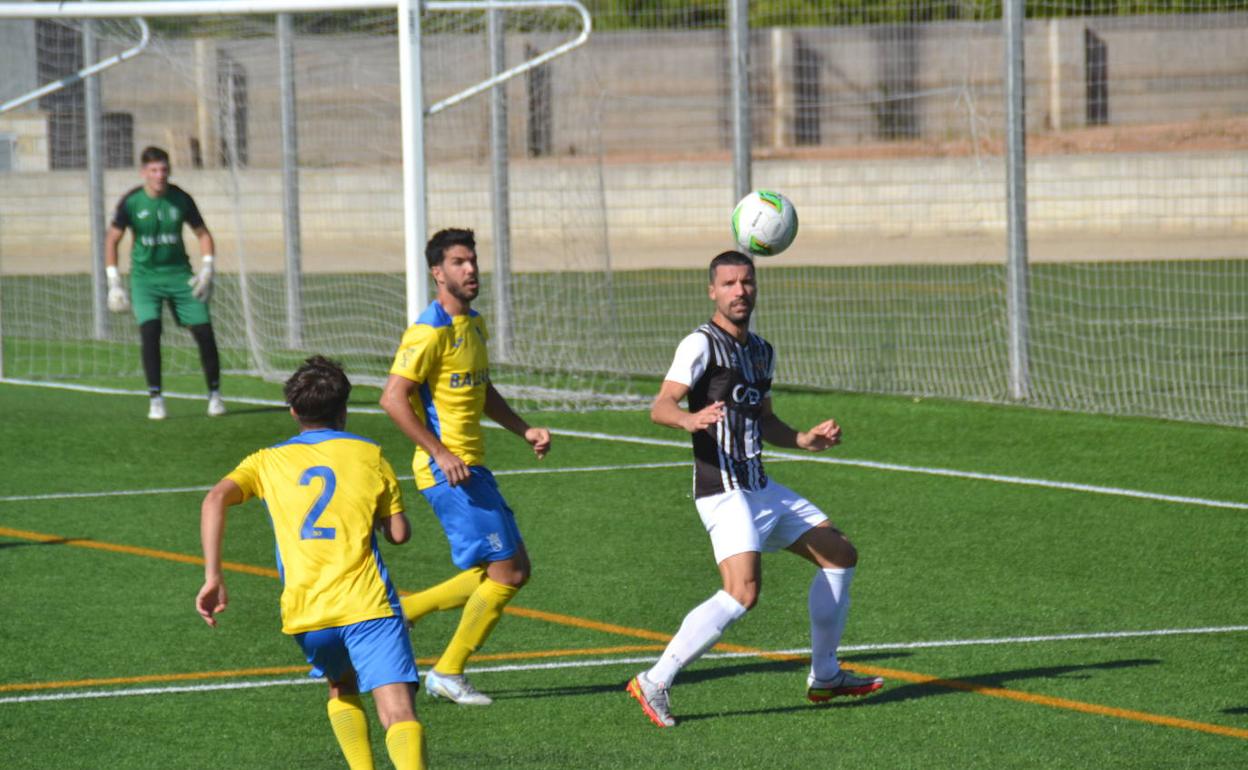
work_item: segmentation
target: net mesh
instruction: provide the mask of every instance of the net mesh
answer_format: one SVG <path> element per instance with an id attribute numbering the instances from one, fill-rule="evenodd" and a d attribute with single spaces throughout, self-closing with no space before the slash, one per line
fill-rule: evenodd
<path id="1" fill-rule="evenodd" d="M 964 2 L 840 3 L 758 0 L 750 4 L 749 66 L 754 186 L 781 190 L 798 206 L 802 234 L 783 256 L 760 261 L 761 298 L 755 326 L 780 349 L 778 381 L 805 387 L 1008 402 L 1004 44 L 1000 4 Z M 1243 0 L 1176 3 L 1029 3 L 1025 28 L 1031 406 L 1244 424 L 1248 413 L 1248 111 L 1248 8 Z M 543 406 L 631 404 L 654 387 L 632 379 L 661 377 L 677 340 L 711 313 L 702 298 L 708 259 L 732 243 L 731 93 L 726 2 L 588 2 L 596 28 L 587 46 L 508 83 L 512 305 L 495 307 L 488 101 L 480 96 L 429 118 L 430 225 L 475 227 L 487 280 L 477 305 L 496 332 L 491 351 L 499 383 Z M 303 275 L 299 345 L 291 345 L 283 265 L 277 56 L 272 18 L 176 19 L 154 24 L 152 50 L 102 76 L 106 136 L 129 129 L 131 154 L 108 148 L 107 205 L 135 184 L 136 149 L 154 143 L 172 150 L 176 182 L 195 195 L 215 234 L 224 275 L 213 309 L 230 368 L 278 376 L 310 350 L 346 359 L 354 375 L 382 374 L 404 324 L 397 44 L 391 12 L 294 15 Z M 0 243 L 0 296 L 5 373 L 12 378 L 128 376 L 139 373 L 132 321 L 110 316 L 105 338 L 93 336 L 86 198 L 80 159 L 71 157 L 82 98 L 68 96 L 0 115 Z M 424 64 L 429 103 L 481 79 L 488 70 L 484 13 L 426 13 Z M 0 100 L 73 70 L 77 22 L 1 22 L 5 50 Z M 508 66 L 571 37 L 576 23 L 567 11 L 505 14 Z M 167 335 L 166 368 L 198 370 L 190 338 Z M 133 43 L 132 21 L 97 31 L 105 54 Z M 33 31 L 48 24 L 66 29 L 59 48 Z"/>

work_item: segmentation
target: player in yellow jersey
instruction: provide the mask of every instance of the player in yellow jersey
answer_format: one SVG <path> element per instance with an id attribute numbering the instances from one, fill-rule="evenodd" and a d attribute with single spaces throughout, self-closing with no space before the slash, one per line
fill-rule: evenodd
<path id="1" fill-rule="evenodd" d="M 473 231 L 450 229 L 437 232 L 426 245 L 426 259 L 437 288 L 437 297 L 403 336 L 380 401 L 392 421 L 417 445 L 413 465 L 417 486 L 432 506 L 450 542 L 452 561 L 462 572 L 440 584 L 402 600 L 403 613 L 410 622 L 436 610 L 464 608 L 458 628 L 438 662 L 424 677 L 427 692 L 463 705 L 489 705 L 493 700 L 476 690 L 462 674 L 468 657 L 480 648 L 501 617 L 504 608 L 529 578 L 531 565 L 512 513 L 484 462 L 484 442 L 480 423 L 483 413 L 529 443 L 540 460 L 550 449 L 550 431 L 528 426 L 490 383 L 484 321 L 470 306 L 479 293 L 479 275 Z"/>
<path id="2" fill-rule="evenodd" d="M 366 716 L 358 693 L 371 691 L 385 733 L 389 755 L 398 769 L 426 768 L 423 728 L 416 718 L 413 695 L 419 679 L 398 598 L 376 545 L 378 529 L 393 544 L 405 543 L 411 534 L 396 476 L 376 443 L 344 431 L 351 385 L 341 367 L 319 355 L 308 359 L 285 384 L 285 396 L 301 433 L 277 445 L 253 453 L 209 491 L 201 506 L 201 531 L 206 579 L 196 598 L 197 611 L 211 627 L 228 605 L 221 556 L 227 509 L 254 497 L 264 500 L 274 531 L 283 590 L 280 601 L 283 632 L 294 636 L 312 667 L 311 676 L 327 678 L 329 687 L 328 715 L 335 735 L 352 770 L 370 770 L 374 767 Z"/>

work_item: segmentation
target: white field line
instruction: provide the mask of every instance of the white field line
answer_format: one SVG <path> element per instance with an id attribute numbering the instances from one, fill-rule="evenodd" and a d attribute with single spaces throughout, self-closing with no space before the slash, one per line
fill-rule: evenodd
<path id="1" fill-rule="evenodd" d="M 63 493 L 49 493 L 33 495 L 20 495 L 0 496 L 0 503 L 7 502 L 42 501 L 112 497 L 194 493 L 200 493 L 208 491 L 211 486 L 195 486 L 193 487 L 179 487 L 157 488 L 138 490 L 124 490 L 89 492 Z"/>
<path id="2" fill-rule="evenodd" d="M 1192 635 L 1203 635 L 1248 632 L 1248 625 L 1176 629 L 1081 633 L 974 639 L 845 645 L 840 648 L 840 652 L 944 648 L 968 646 L 997 646 L 1017 644 Z M 0 697 L 0 705 L 44 701 L 54 701 L 218 691 L 312 684 L 320 684 L 322 680 L 309 677 L 253 680 L 196 685 L 92 690 Z M 472 673 L 500 673 L 648 664 L 656 660 L 656 656 L 599 658 L 595 659 L 469 667 Z M 785 655 L 809 655 L 809 648 L 796 648 L 786 650 L 728 653 L 707 653 L 701 659 L 733 659 Z"/>
<path id="3" fill-rule="evenodd" d="M 1124 488 L 1066 482 L 1043 479 L 872 461 L 767 451 L 763 456 L 773 460 L 785 459 L 886 471 L 938 476 L 1116 496 L 1172 503 L 1239 510 L 1248 510 L 1248 503 L 1184 496 L 1160 494 Z M 584 431 L 558 429 L 550 431 L 555 435 L 622 443 L 688 449 L 688 442 L 682 441 Z M 82 392 L 118 395 L 147 395 L 139 391 L 101 388 L 79 385 L 4 379 L 0 383 L 55 388 Z M 285 406 L 282 402 L 261 399 L 231 398 L 236 402 L 272 406 Z M 190 394 L 167 393 L 165 397 L 202 400 L 207 397 Z M 375 407 L 352 407 L 356 413 L 379 414 L 383 411 Z M 496 423 L 485 421 L 486 427 L 501 428 Z"/>
<path id="4" fill-rule="evenodd" d="M 0 384 L 23 386 L 105 395 L 138 396 L 148 396 L 147 392 L 131 389 L 109 388 L 68 383 L 58 383 L 6 378 L 0 378 Z M 285 403 L 281 401 L 246 397 L 229 397 L 228 402 L 263 406 L 286 407 Z M 193 394 L 174 392 L 162 392 L 163 397 L 171 399 L 207 401 L 207 394 Z M 375 409 L 375 413 L 380 413 L 381 409 Z"/>
<path id="5" fill-rule="evenodd" d="M 846 466 L 887 471 L 939 476 L 1092 493 L 1219 508 L 1248 510 L 1248 503 L 1193 497 L 1161 494 L 1129 489 L 978 472 L 870 461 L 770 451 L 766 451 L 763 456 L 770 460 L 788 460 Z M 688 448 L 688 442 L 570 430 L 551 430 L 555 435 L 657 446 Z"/>

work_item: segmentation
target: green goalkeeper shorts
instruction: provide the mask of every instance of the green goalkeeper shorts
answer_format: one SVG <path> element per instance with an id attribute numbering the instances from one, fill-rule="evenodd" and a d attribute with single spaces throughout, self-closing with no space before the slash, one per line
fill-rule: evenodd
<path id="1" fill-rule="evenodd" d="M 211 323 L 208 305 L 193 296 L 190 281 L 193 275 L 189 269 L 184 272 L 132 274 L 130 284 L 132 309 L 138 325 L 161 318 L 162 304 L 168 300 L 179 326 L 190 326 Z"/>

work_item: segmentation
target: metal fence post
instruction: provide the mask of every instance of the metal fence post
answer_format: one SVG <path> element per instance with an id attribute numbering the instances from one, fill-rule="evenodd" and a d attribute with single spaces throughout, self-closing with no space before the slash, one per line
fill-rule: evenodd
<path id="1" fill-rule="evenodd" d="M 106 340 L 108 331 L 108 311 L 106 305 L 106 291 L 104 269 L 105 208 L 103 199 L 104 191 L 104 151 L 102 137 L 102 115 L 100 81 L 98 77 L 86 77 L 84 84 L 84 98 L 88 179 L 91 252 L 91 282 L 94 328 L 94 337 L 98 340 Z M 95 63 L 98 59 L 98 44 L 93 21 L 84 22 L 82 33 L 83 59 L 87 65 Z"/>
<path id="2" fill-rule="evenodd" d="M 277 21 L 281 99 L 281 118 L 283 217 L 285 251 L 287 344 L 290 349 L 299 349 L 303 347 L 302 326 L 302 281 L 300 203 L 298 165 L 298 130 L 297 126 L 293 20 L 291 14 L 278 14 Z"/>
<path id="3" fill-rule="evenodd" d="M 732 138 L 734 182 L 733 204 L 752 190 L 751 171 L 751 147 L 752 133 L 750 109 L 749 52 L 749 18 L 748 0 L 725 0 L 728 4 L 728 19 L 730 46 L 730 85 L 733 134 Z"/>
<path id="4" fill-rule="evenodd" d="M 1010 396 L 1016 400 L 1028 399 L 1030 390 L 1028 339 L 1028 259 L 1026 183 L 1024 45 L 1025 0 L 1006 0 L 1003 16 L 1006 60 L 1007 135 L 1006 139 L 1008 252 L 1006 274 Z"/>
<path id="5" fill-rule="evenodd" d="M 512 335 L 510 287 L 511 273 L 510 267 L 511 259 L 509 192 L 509 140 L 506 93 L 506 83 L 494 85 L 490 91 L 491 147 L 491 185 L 495 264 L 494 275 L 494 336 L 498 361 L 505 362 L 511 358 Z M 492 9 L 487 12 L 487 30 L 491 78 L 505 71 L 505 32 L 502 10 Z"/>

